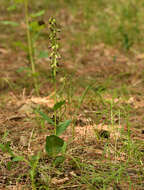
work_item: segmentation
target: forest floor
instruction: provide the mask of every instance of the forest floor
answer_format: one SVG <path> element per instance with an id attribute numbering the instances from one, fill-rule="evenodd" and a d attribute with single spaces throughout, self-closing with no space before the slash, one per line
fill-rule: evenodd
<path id="1" fill-rule="evenodd" d="M 13 13 L 10 15 L 3 13 L 0 20 L 8 20 L 9 18 L 20 23 L 19 27 L 15 28 L 7 26 L 1 26 L 0 31 L 0 105 L 0 144 L 5 144 L 10 141 L 10 147 L 16 155 L 24 156 L 28 161 L 32 155 L 37 155 L 41 150 L 41 156 L 36 170 L 35 179 L 35 186 L 39 189 L 64 189 L 69 190 L 73 189 L 88 190 L 98 189 L 113 190 L 123 190 L 127 189 L 136 190 L 144 190 L 144 85 L 144 54 L 133 51 L 126 52 L 115 46 L 106 45 L 102 42 L 85 45 L 82 40 L 77 42 L 73 35 L 76 31 L 71 29 L 67 30 L 66 25 L 74 25 L 80 21 L 70 17 L 68 12 L 62 10 L 55 16 L 63 27 L 60 35 L 61 53 L 62 57 L 58 74 L 57 75 L 57 98 L 66 100 L 66 107 L 62 112 L 62 121 L 66 118 L 72 119 L 72 123 L 61 137 L 67 142 L 67 150 L 65 154 L 65 161 L 58 166 L 54 166 L 44 150 L 46 137 L 51 133 L 53 127 L 42 120 L 40 116 L 35 113 L 35 109 L 39 107 L 50 117 L 54 116 L 51 109 L 54 104 L 53 95 L 54 90 L 50 72 L 49 58 L 36 58 L 36 68 L 39 74 L 38 80 L 40 95 L 36 96 L 33 84 L 32 76 L 29 75 L 29 65 L 26 52 L 21 50 L 15 42 L 21 41 L 26 45 L 25 28 L 23 14 L 19 13 Z M 30 165 L 24 162 L 12 162 L 11 154 L 0 151 L 0 189 L 26 190 L 32 188 L 29 175 Z M 40 39 L 36 44 L 37 52 L 48 49 L 48 41 L 47 30 L 45 30 Z M 42 19 L 47 23 L 48 14 Z"/>

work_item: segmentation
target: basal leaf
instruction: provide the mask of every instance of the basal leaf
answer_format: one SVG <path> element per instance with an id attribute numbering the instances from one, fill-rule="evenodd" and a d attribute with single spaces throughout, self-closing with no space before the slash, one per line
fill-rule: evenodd
<path id="1" fill-rule="evenodd" d="M 64 144 L 64 143 L 63 139 L 62 139 L 55 135 L 49 135 L 51 136 L 47 136 L 46 139 L 46 144 L 45 148 L 47 153 L 48 153 L 48 155 L 53 157 L 56 156 L 60 151 L 61 153 L 62 148 Z"/>

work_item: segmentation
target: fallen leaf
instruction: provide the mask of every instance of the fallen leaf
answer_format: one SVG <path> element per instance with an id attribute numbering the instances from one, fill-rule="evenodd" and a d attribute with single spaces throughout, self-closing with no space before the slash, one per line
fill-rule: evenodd
<path id="1" fill-rule="evenodd" d="M 138 60 L 140 60 L 144 59 L 144 53 L 142 54 L 140 54 L 136 56 L 137 61 Z"/>
<path id="2" fill-rule="evenodd" d="M 66 177 L 62 179 L 52 178 L 51 183 L 57 185 L 65 183 L 65 182 L 70 180 L 68 179 L 70 178 Z"/>
<path id="3" fill-rule="evenodd" d="M 32 104 L 25 104 L 21 106 L 19 110 L 20 113 L 26 113 L 28 115 L 33 113 L 33 111 Z"/>
<path id="4" fill-rule="evenodd" d="M 8 52 L 9 51 L 3 48 L 0 48 L 0 53 L 3 54 L 7 54 Z"/>
<path id="5" fill-rule="evenodd" d="M 46 97 L 41 97 L 43 98 L 39 97 L 33 97 L 30 99 L 33 103 L 38 104 L 44 105 L 50 107 L 51 109 L 54 105 L 54 100 L 52 99 L 48 96 Z"/>
<path id="6" fill-rule="evenodd" d="M 69 174 L 72 176 L 76 177 L 77 176 L 75 172 L 73 171 L 72 170 Z"/>

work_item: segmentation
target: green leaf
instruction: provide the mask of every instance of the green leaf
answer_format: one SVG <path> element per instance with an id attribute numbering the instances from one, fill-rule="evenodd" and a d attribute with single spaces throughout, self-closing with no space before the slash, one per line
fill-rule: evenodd
<path id="1" fill-rule="evenodd" d="M 32 168 L 36 167 L 34 168 L 36 168 L 39 160 L 40 158 L 40 152 L 36 155 L 32 155 L 30 159 L 29 164 L 31 167 Z"/>
<path id="2" fill-rule="evenodd" d="M 22 156 L 17 156 L 13 158 L 12 161 L 15 162 L 21 161 L 25 161 L 25 158 Z"/>
<path id="3" fill-rule="evenodd" d="M 10 161 L 6 163 L 8 164 L 6 166 L 9 171 L 11 170 L 13 163 L 14 162 Z"/>
<path id="4" fill-rule="evenodd" d="M 71 122 L 71 120 L 67 120 L 63 122 L 62 122 L 57 126 L 56 131 L 56 135 L 58 136 L 62 134 L 67 128 L 70 124 Z"/>
<path id="5" fill-rule="evenodd" d="M 47 153 L 49 154 L 47 155 L 54 157 L 60 152 L 61 152 L 62 148 L 64 144 L 64 143 L 63 139 L 62 139 L 55 135 L 49 135 L 51 136 L 47 136 L 46 139 L 46 144 L 45 148 Z"/>
<path id="6" fill-rule="evenodd" d="M 37 21 L 34 21 L 29 24 L 31 25 L 29 25 L 31 30 L 34 31 L 38 31 L 39 26 Z"/>
<path id="7" fill-rule="evenodd" d="M 2 151 L 3 152 L 7 152 L 8 153 L 12 156 L 14 156 L 14 155 L 10 147 L 10 143 L 12 142 L 9 141 L 5 144 L 1 144 L 0 142 L 0 148 Z"/>
<path id="8" fill-rule="evenodd" d="M 100 85 L 94 88 L 91 89 L 95 91 L 95 92 L 99 92 L 100 93 L 106 90 L 106 87 L 102 85 Z"/>
<path id="9" fill-rule="evenodd" d="M 67 143 L 65 141 L 64 144 L 62 148 L 62 153 L 65 154 L 66 153 Z"/>
<path id="10" fill-rule="evenodd" d="M 11 142 L 9 141 L 8 141 L 5 146 L 7 152 L 12 156 L 14 156 L 13 152 L 10 147 Z"/>
<path id="11" fill-rule="evenodd" d="M 28 48 L 25 44 L 20 41 L 15 41 L 13 44 L 14 47 L 17 47 L 24 51 L 28 53 Z"/>
<path id="12" fill-rule="evenodd" d="M 44 30 L 44 25 L 39 25 L 37 21 L 32 21 L 34 22 L 31 22 L 29 26 L 30 26 L 30 30 L 36 33 L 36 32 L 40 32 L 43 28 Z M 40 34 L 35 34 L 35 38 L 37 38 L 39 35 Z"/>
<path id="13" fill-rule="evenodd" d="M 0 148 L 2 152 L 6 152 L 5 147 L 6 146 L 0 143 Z"/>
<path id="14" fill-rule="evenodd" d="M 54 105 L 53 110 L 55 111 L 61 107 L 61 106 L 65 104 L 65 100 L 63 101 L 58 102 Z"/>
<path id="15" fill-rule="evenodd" d="M 29 67 L 20 67 L 15 71 L 18 73 L 20 73 L 26 71 L 31 71 Z"/>
<path id="16" fill-rule="evenodd" d="M 31 76 L 37 78 L 39 77 L 39 73 L 37 72 L 33 73 L 31 73 Z"/>
<path id="17" fill-rule="evenodd" d="M 42 116 L 42 118 L 50 124 L 55 125 L 52 119 L 49 118 L 46 114 L 39 110 L 36 111 Z"/>
<path id="18" fill-rule="evenodd" d="M 9 141 L 5 144 L 1 144 L 0 142 L 0 149 L 4 152 L 8 152 L 9 148 L 10 149 L 9 145 L 10 147 L 10 141 Z"/>
<path id="19" fill-rule="evenodd" d="M 54 161 L 55 162 L 53 162 L 55 166 L 58 166 L 65 161 L 66 158 L 63 156 L 57 156 Z"/>
<path id="20" fill-rule="evenodd" d="M 20 25 L 16 22 L 10 21 L 0 21 L 0 23 L 4 24 L 5 25 L 10 25 L 15 27 Z"/>
<path id="21" fill-rule="evenodd" d="M 45 58 L 49 57 L 48 52 L 46 51 L 40 51 L 38 58 Z"/>
<path id="22" fill-rule="evenodd" d="M 38 17 L 44 15 L 45 11 L 46 10 L 42 10 L 36 13 L 31 14 L 30 16 L 33 18 Z"/>
<path id="23" fill-rule="evenodd" d="M 15 4 L 13 5 L 8 7 L 7 10 L 8 11 L 13 11 L 17 9 L 15 8 L 17 8 Z"/>
<path id="24" fill-rule="evenodd" d="M 3 140 L 8 136 L 9 132 L 7 131 L 5 131 L 3 136 L 2 139 Z"/>

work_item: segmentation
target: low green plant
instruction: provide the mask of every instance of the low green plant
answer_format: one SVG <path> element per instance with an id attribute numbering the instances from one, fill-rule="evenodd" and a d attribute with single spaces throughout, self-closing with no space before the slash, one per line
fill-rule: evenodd
<path id="1" fill-rule="evenodd" d="M 7 8 L 7 11 L 13 11 L 17 9 L 17 7 L 19 4 L 24 5 L 24 12 L 26 28 L 26 32 L 27 44 L 26 46 L 22 41 L 17 41 L 13 43 L 14 45 L 14 46 L 18 47 L 27 53 L 27 57 L 29 62 L 31 66 L 31 71 L 30 69 L 26 67 L 22 67 L 17 70 L 17 72 L 26 71 L 29 77 L 30 75 L 33 79 L 35 90 L 37 95 L 39 95 L 38 75 L 38 73 L 36 70 L 35 55 L 36 48 L 35 45 L 35 43 L 38 39 L 40 35 L 42 30 L 44 29 L 45 25 L 40 23 L 35 19 L 37 18 L 43 15 L 44 15 L 45 11 L 43 10 L 41 10 L 35 13 L 30 14 L 28 10 L 29 5 L 29 1 L 27 0 L 14 0 L 11 5 Z M 19 23 L 17 22 L 6 20 L 0 22 L 4 25 L 9 25 L 13 27 L 18 27 L 19 25 Z"/>
<path id="2" fill-rule="evenodd" d="M 28 0 L 26 0 L 24 1 L 25 13 L 25 18 L 26 24 L 27 28 L 26 26 L 27 40 L 28 46 L 29 58 L 30 60 L 32 73 L 34 80 L 35 89 L 37 94 L 39 94 L 37 80 L 36 76 L 36 72 L 34 58 L 34 48 L 31 37 L 30 28 L 29 19 L 28 4 Z"/>
<path id="3" fill-rule="evenodd" d="M 0 143 L 0 148 L 3 153 L 9 153 L 9 154 L 11 157 L 11 161 L 8 162 L 7 167 L 10 171 L 11 170 L 11 166 L 16 162 L 24 162 L 30 167 L 29 174 L 31 180 L 31 184 L 32 190 L 36 190 L 35 179 L 36 172 L 38 165 L 40 157 L 40 153 L 39 151 L 37 155 L 28 156 L 30 157 L 26 158 L 24 156 L 15 154 L 13 150 L 12 150 L 10 146 L 11 144 L 11 142 L 9 141 L 5 143 Z"/>
<path id="4" fill-rule="evenodd" d="M 64 152 L 66 149 L 66 143 L 63 139 L 59 137 L 67 128 L 70 125 L 71 121 L 72 120 L 68 120 L 61 122 L 57 121 L 57 113 L 65 104 L 66 103 L 65 100 L 57 101 L 57 88 L 56 83 L 57 85 L 57 80 L 56 76 L 57 74 L 60 56 L 59 49 L 59 45 L 58 40 L 59 42 L 58 32 L 60 32 L 55 19 L 54 18 L 50 18 L 49 21 L 49 27 L 50 33 L 49 31 L 50 49 L 50 57 L 51 63 L 50 63 L 54 89 L 54 105 L 52 109 L 54 113 L 54 119 L 52 119 L 46 115 L 46 114 L 39 110 L 36 111 L 41 115 L 43 119 L 53 126 L 54 126 L 54 130 L 52 135 L 46 137 L 46 144 L 45 148 L 48 155 L 58 160 L 58 159 L 57 155 L 61 152 Z"/>
<path id="5" fill-rule="evenodd" d="M 70 125 L 71 121 L 72 120 L 66 120 L 62 122 L 58 121 L 57 123 L 57 120 L 55 122 L 55 118 L 58 119 L 56 118 L 58 117 L 54 117 L 54 120 L 51 118 L 46 114 L 42 111 L 40 110 L 36 110 L 37 114 L 38 112 L 44 121 L 45 121 L 54 127 L 54 129 L 53 134 L 46 137 L 46 144 L 45 149 L 48 155 L 54 159 L 54 161 L 55 163 L 57 159 L 58 161 L 59 156 L 56 156 L 61 152 L 64 156 L 64 152 L 65 154 L 67 144 L 66 143 L 63 139 L 59 137 L 62 133 L 66 131 L 67 127 Z M 53 109 L 54 112 L 61 108 L 65 103 L 65 101 L 61 101 L 54 104 Z"/>

